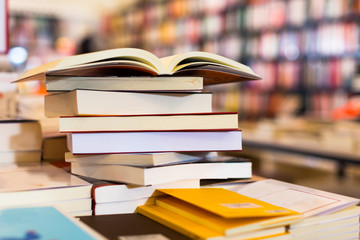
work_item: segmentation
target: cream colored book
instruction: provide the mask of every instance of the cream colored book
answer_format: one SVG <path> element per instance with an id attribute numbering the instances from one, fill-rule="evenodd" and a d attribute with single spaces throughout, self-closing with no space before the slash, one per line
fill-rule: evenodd
<path id="1" fill-rule="evenodd" d="M 87 90 L 73 90 L 75 91 L 66 92 L 58 94 L 46 95 L 44 100 L 45 116 L 50 117 L 89 115 L 116 115 L 167 114 L 190 113 L 207 113 L 212 112 L 212 93 L 152 93 L 130 92 L 103 91 Z"/>
<path id="2" fill-rule="evenodd" d="M 132 48 L 117 48 L 66 57 L 62 59 L 42 65 L 28 71 L 17 80 L 45 80 L 47 75 L 94 76 L 152 76 L 165 75 L 188 76 L 197 76 L 204 77 L 204 85 L 248 80 L 261 79 L 258 75 L 254 73 L 250 67 L 225 57 L 213 53 L 196 51 L 183 53 L 171 56 L 160 58 L 148 51 L 142 49 Z"/>
<path id="3" fill-rule="evenodd" d="M 251 162 L 235 159 L 227 161 L 208 161 L 189 163 L 150 167 L 129 166 L 116 164 L 81 164 L 73 162 L 71 164 L 71 172 L 78 175 L 88 177 L 110 181 L 114 181 L 139 185 L 150 185 L 161 184 L 169 182 L 191 179 L 216 179 L 239 178 L 250 178 L 252 173 L 251 168 Z"/>
<path id="4" fill-rule="evenodd" d="M 233 130 L 238 129 L 238 114 L 234 112 L 212 112 L 214 113 L 192 114 L 186 114 L 144 115 L 122 116 L 84 116 L 74 117 L 70 116 L 64 117 L 60 117 L 59 126 L 59 132 L 102 132 L 125 131 L 165 131 L 200 130 Z"/>

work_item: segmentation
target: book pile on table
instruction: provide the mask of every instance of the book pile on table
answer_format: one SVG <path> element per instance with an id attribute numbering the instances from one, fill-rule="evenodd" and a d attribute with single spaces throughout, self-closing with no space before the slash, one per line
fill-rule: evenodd
<path id="1" fill-rule="evenodd" d="M 300 213 L 259 200 L 224 189 L 220 188 L 202 188 L 198 189 L 161 189 L 156 191 L 165 194 L 155 200 L 153 204 L 144 205 L 138 207 L 138 212 L 168 227 L 193 239 L 235 239 L 270 239 L 275 240 L 286 239 L 290 239 L 286 229 L 287 225 L 299 222 L 302 217 Z"/>
<path id="2" fill-rule="evenodd" d="M 270 179 L 267 179 L 244 185 L 240 185 L 231 189 L 233 191 L 247 196 L 256 199 L 268 202 L 272 204 L 296 211 L 302 214 L 303 218 L 298 222 L 289 224 L 287 231 L 288 239 L 301 240 L 340 239 L 359 239 L 359 225 L 360 207 L 358 206 L 360 199 L 350 197 L 298 185 Z"/>
<path id="3" fill-rule="evenodd" d="M 88 182 L 83 180 L 78 177 L 68 173 L 59 168 L 47 163 L 35 164 L 13 167 L 9 166 L 0 168 L 0 180 L 1 184 L 0 191 L 0 208 L 28 207 L 48 205 L 55 206 L 70 215 L 77 216 L 86 216 L 92 214 L 92 204 L 91 191 L 92 185 Z"/>
<path id="4" fill-rule="evenodd" d="M 39 122 L 35 120 L 29 120 L 5 119 L 0 121 L 0 165 L 16 164 L 33 163 L 38 163 L 41 161 L 42 147 L 42 134 L 41 127 Z"/>
<path id="5" fill-rule="evenodd" d="M 151 200 L 150 196 L 157 187 L 199 187 L 199 179 L 251 178 L 251 163 L 248 161 L 215 157 L 219 151 L 242 151 L 241 132 L 238 128 L 238 117 L 236 112 L 214 112 L 212 108 L 212 93 L 203 91 L 203 85 L 259 79 L 248 67 L 226 58 L 210 53 L 195 52 L 166 58 L 162 61 L 150 53 L 139 49 L 114 49 L 69 57 L 28 71 L 19 81 L 38 79 L 45 79 L 47 90 L 50 94 L 45 97 L 45 116 L 50 117 L 60 117 L 60 132 L 67 133 L 68 148 L 71 152 L 65 154 L 65 160 L 71 163 L 71 172 L 80 176 L 123 183 L 108 187 L 108 189 L 126 189 L 126 195 L 132 195 L 128 192 L 146 192 L 131 198 L 113 198 L 107 193 L 105 202 L 95 200 L 101 198 L 94 197 L 96 205 L 107 202 L 109 206 L 102 209 L 113 209 L 100 211 L 99 213 L 116 213 L 133 212 L 137 206 Z M 132 201 L 130 208 L 123 208 L 124 201 Z"/>

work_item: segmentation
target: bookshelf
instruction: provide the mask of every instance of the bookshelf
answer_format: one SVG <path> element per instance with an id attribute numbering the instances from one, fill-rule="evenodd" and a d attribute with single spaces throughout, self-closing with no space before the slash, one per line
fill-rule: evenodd
<path id="1" fill-rule="evenodd" d="M 291 107 L 284 103 L 292 102 L 291 110 L 292 114 L 326 120 L 331 119 L 332 110 L 346 103 L 356 92 L 352 83 L 354 77 L 357 73 L 360 53 L 359 37 L 360 1 L 322 0 L 317 1 L 297 0 L 244 1 L 240 0 L 216 1 L 175 0 L 171 1 L 155 0 L 157 1 L 140 1 L 131 8 L 123 10 L 112 16 L 109 22 L 109 47 L 139 47 L 153 52 L 161 57 L 183 51 L 200 50 L 214 52 L 248 64 L 257 72 L 264 77 L 264 81 L 245 83 L 227 88 L 215 88 L 210 90 L 219 95 L 219 99 L 233 98 L 235 93 L 230 88 L 234 88 L 241 93 L 237 95 L 239 111 L 244 119 L 255 120 L 263 118 L 274 118 Z M 228 107 L 220 102 L 215 105 L 223 109 Z M 243 105 L 252 105 L 251 109 Z"/>

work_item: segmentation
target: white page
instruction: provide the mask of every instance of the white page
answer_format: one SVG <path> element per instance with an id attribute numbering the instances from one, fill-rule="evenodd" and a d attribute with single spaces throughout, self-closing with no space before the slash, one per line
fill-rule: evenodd
<path id="1" fill-rule="evenodd" d="M 231 189 L 232 191 L 254 198 L 302 213 L 304 217 L 323 214 L 327 214 L 331 212 L 337 211 L 346 207 L 357 204 L 360 200 L 355 198 L 345 196 L 298 185 L 270 179 L 260 181 L 244 185 L 240 185 Z"/>

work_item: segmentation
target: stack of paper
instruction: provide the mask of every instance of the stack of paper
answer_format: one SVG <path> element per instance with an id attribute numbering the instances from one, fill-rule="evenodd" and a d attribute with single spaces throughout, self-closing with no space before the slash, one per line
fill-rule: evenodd
<path id="1" fill-rule="evenodd" d="M 270 179 L 268 179 L 244 185 L 239 185 L 230 190 L 257 199 L 290 209 L 301 213 L 304 217 L 300 222 L 290 224 L 288 231 L 293 239 L 305 240 L 330 239 L 359 239 L 359 224 L 360 208 L 356 206 L 360 201 L 360 199 L 345 196 L 298 185 Z"/>

